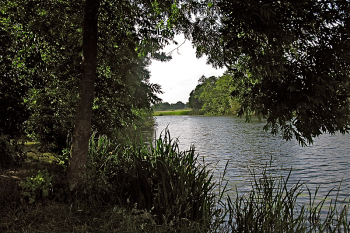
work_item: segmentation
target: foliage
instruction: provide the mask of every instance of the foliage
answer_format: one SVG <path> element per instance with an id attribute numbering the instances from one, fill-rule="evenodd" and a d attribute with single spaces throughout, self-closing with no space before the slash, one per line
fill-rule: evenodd
<path id="1" fill-rule="evenodd" d="M 7 168 L 11 166 L 19 166 L 25 161 L 26 155 L 25 151 L 23 149 L 23 144 L 22 144 L 17 140 L 10 140 L 10 138 L 9 137 L 1 136 L 0 139 L 0 167 Z"/>
<path id="2" fill-rule="evenodd" d="M 160 111 L 175 110 L 184 109 L 186 108 L 186 104 L 182 103 L 184 102 L 179 101 L 178 102 L 173 104 L 169 104 L 168 102 L 162 102 L 154 106 L 154 110 L 156 111 Z"/>
<path id="3" fill-rule="evenodd" d="M 14 124 L 15 120 L 19 120 L 18 127 L 28 118 L 30 111 L 30 117 L 26 124 L 26 130 L 33 140 L 39 140 L 44 145 L 57 152 L 64 148 L 67 134 L 72 134 L 76 111 L 78 95 L 78 85 L 82 72 L 82 63 L 81 59 L 82 47 L 82 18 L 84 1 L 61 1 L 39 2 L 17 0 L 15 1 L 2 1 L 1 6 L 1 19 L 4 44 L 8 45 L 1 48 L 2 69 L 7 76 L 2 76 L 1 80 L 10 79 L 14 82 L 5 82 L 1 86 L 0 101 L 4 100 L 17 115 L 10 119 L 10 111 L 5 115 L 6 119 L 0 122 Z M 139 5 L 126 1 L 116 2 L 102 1 L 99 16 L 98 66 L 93 110 L 92 125 L 93 129 L 114 138 L 116 132 L 140 120 L 140 115 L 134 113 L 151 108 L 151 104 L 158 104 L 159 98 L 155 95 L 161 91 L 158 85 L 149 83 L 149 72 L 146 68 L 152 58 L 164 61 L 171 57 L 155 52 L 167 43 L 174 33 L 168 26 L 161 26 L 160 21 L 164 23 L 165 11 L 171 4 L 167 2 L 158 7 L 164 12 L 154 15 L 154 9 L 147 4 Z M 11 102 L 11 98 L 18 102 L 19 109 Z M 157 37 L 159 32 L 163 38 Z M 2 97 L 3 89 L 6 96 Z"/>
<path id="4" fill-rule="evenodd" d="M 5 74 L 0 70 L 0 105 L 2 109 L 0 113 L 0 135 L 8 135 L 12 137 L 12 138 L 24 135 L 23 125 L 29 116 L 29 112 L 24 101 L 23 97 L 27 90 L 27 88 L 18 77 L 11 77 L 11 74 Z M 0 69 L 1 69 L 2 64 L 0 64 Z"/>
<path id="5" fill-rule="evenodd" d="M 156 233 L 173 233 L 177 232 L 192 233 L 200 233 L 208 231 L 208 229 L 197 223 L 184 220 L 179 224 L 166 224 L 160 225 L 155 223 L 154 218 L 149 212 L 136 210 L 137 209 L 129 210 L 120 206 L 108 205 L 100 206 L 93 206 L 87 203 L 77 201 L 69 204 L 67 203 L 52 202 L 47 204 L 27 207 L 11 211 L 7 211 L 0 222 L 0 231 L 3 232 L 45 232 L 49 231 L 54 233 L 65 232 L 74 232 L 78 233 L 95 232 L 112 232 L 135 233 L 153 232 Z"/>
<path id="6" fill-rule="evenodd" d="M 65 170 L 66 170 L 66 169 L 68 165 L 70 150 L 70 148 L 66 148 L 62 150 L 62 153 L 55 156 L 56 157 L 56 161 L 59 165 L 63 165 Z"/>
<path id="7" fill-rule="evenodd" d="M 1 108 L 0 115 L 0 136 L 7 135 L 12 138 L 21 136 L 23 133 L 23 123 L 29 118 L 29 112 L 24 101 L 24 97 L 28 90 L 29 86 L 28 82 L 22 78 L 25 72 L 19 68 L 18 68 L 15 73 L 14 68 L 18 66 L 13 59 L 17 51 L 10 48 L 17 48 L 21 42 L 19 33 L 7 30 L 9 21 L 5 12 L 1 11 L 0 14 L 0 87 L 0 104 Z M 0 4 L 0 8 L 3 9 L 2 3 Z M 18 39 L 17 43 L 14 41 Z"/>
<path id="8" fill-rule="evenodd" d="M 47 197 L 49 194 L 50 190 L 52 187 L 52 177 L 47 170 L 43 170 L 43 171 L 39 170 L 38 172 L 30 177 L 29 178 L 28 176 L 26 181 L 22 181 L 19 185 L 23 188 L 22 193 L 23 196 L 28 198 L 30 204 L 34 203 L 38 198 L 43 197 Z"/>
<path id="9" fill-rule="evenodd" d="M 350 118 L 349 93 L 350 47 L 349 18 L 350 6 L 346 0 L 336 1 L 279 1 L 275 0 L 253 1 L 210 1 L 204 16 L 198 17 L 193 30 L 193 41 L 196 47 L 198 56 L 204 54 L 208 55 L 208 61 L 215 66 L 226 66 L 234 79 L 243 88 L 234 93 L 241 99 L 241 107 L 240 114 L 249 114 L 253 112 L 264 115 L 267 119 L 266 130 L 271 129 L 271 132 L 277 134 L 280 130 L 285 139 L 296 138 L 301 144 L 312 143 L 312 138 L 324 133 L 347 132 Z"/>
<path id="10" fill-rule="evenodd" d="M 205 112 L 203 110 L 197 109 L 192 109 L 189 113 L 188 115 L 196 115 L 194 116 L 198 115 L 196 116 L 201 115 L 205 115 Z"/>
<path id="11" fill-rule="evenodd" d="M 233 232 L 348 232 L 350 223 L 348 220 L 349 210 L 345 200 L 338 200 L 338 196 L 329 203 L 328 211 L 326 215 L 321 215 L 323 208 L 328 197 L 332 190 L 318 203 L 315 202 L 318 190 L 317 188 L 313 197 L 310 190 L 306 186 L 309 197 L 309 204 L 300 206 L 297 202 L 298 197 L 302 194 L 305 183 L 298 182 L 294 184 L 290 184 L 289 179 L 292 171 L 285 177 L 279 175 L 275 172 L 268 171 L 267 165 L 258 176 L 254 172 L 251 172 L 252 178 L 251 190 L 243 194 L 238 193 L 234 201 L 228 196 L 227 208 L 229 219 L 228 224 Z M 339 202 L 344 204 L 339 206 Z"/>
<path id="12" fill-rule="evenodd" d="M 189 107 L 193 109 L 202 109 L 203 103 L 204 105 L 203 101 L 200 100 L 200 96 L 203 91 L 204 81 L 205 83 L 206 78 L 204 75 L 198 80 L 198 84 L 195 89 L 191 91 L 189 99 Z"/>
<path id="13" fill-rule="evenodd" d="M 124 148 L 118 148 L 104 136 L 100 136 L 97 140 L 93 136 L 90 141 L 89 159 L 85 187 L 85 192 L 88 198 L 93 201 L 96 200 L 132 206 L 136 205 L 138 209 L 147 209 L 151 214 L 156 216 L 157 221 L 169 223 L 171 222 L 176 223 L 183 219 L 187 219 L 193 221 L 199 221 L 205 224 L 211 224 L 210 221 L 218 213 L 215 206 L 215 195 L 213 191 L 216 186 L 212 179 L 212 175 L 207 166 L 199 162 L 198 157 L 195 153 L 194 148 L 181 152 L 178 147 L 178 142 L 171 139 L 168 131 L 166 131 L 164 136 L 160 136 L 160 138 L 152 144 L 143 144 L 140 146 L 134 146 L 130 145 Z"/>
<path id="14" fill-rule="evenodd" d="M 202 110 L 205 114 L 210 115 L 233 115 L 237 114 L 239 106 L 237 99 L 232 97 L 231 94 L 235 89 L 236 85 L 233 82 L 232 76 L 226 73 L 223 76 L 219 77 L 212 76 L 208 78 L 204 76 L 201 77 L 198 82 L 199 83 L 196 87 L 190 94 L 189 102 L 189 106 L 194 109 L 198 109 Z"/>

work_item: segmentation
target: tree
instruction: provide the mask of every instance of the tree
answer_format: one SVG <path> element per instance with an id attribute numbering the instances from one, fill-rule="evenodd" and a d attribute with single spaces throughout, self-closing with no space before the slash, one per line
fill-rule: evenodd
<path id="1" fill-rule="evenodd" d="M 232 76 L 228 74 L 224 74 L 223 76 L 218 77 L 214 83 L 209 82 L 203 87 L 203 91 L 200 96 L 200 100 L 204 102 L 202 109 L 206 114 L 215 115 L 222 115 L 231 114 L 233 115 L 237 113 L 237 99 L 230 94 L 235 90 L 235 85 L 233 81 Z"/>
<path id="2" fill-rule="evenodd" d="M 156 105 L 154 109 L 157 111 L 175 110 L 178 109 L 184 109 L 186 106 L 183 102 L 179 101 L 178 102 L 174 104 L 170 104 L 167 102 L 163 102 Z"/>
<path id="3" fill-rule="evenodd" d="M 177 103 L 173 104 L 173 108 L 176 109 L 184 109 L 185 108 L 185 104 L 183 102 L 179 101 Z"/>
<path id="4" fill-rule="evenodd" d="M 84 35 L 83 44 L 84 61 L 83 68 L 83 75 L 80 81 L 79 92 L 79 100 L 76 120 L 74 129 L 72 146 L 67 175 L 70 185 L 80 184 L 81 176 L 84 172 L 88 150 L 88 145 L 91 128 L 91 116 L 94 97 L 94 87 L 96 74 L 97 52 L 97 42 L 98 38 L 97 34 L 98 16 L 100 1 L 96 0 L 87 0 L 85 4 L 84 17 L 84 27 L 83 31 Z M 161 59 L 165 60 L 164 53 L 161 57 L 154 52 L 161 48 L 163 43 L 167 43 L 167 38 L 171 38 L 173 35 L 172 29 L 173 25 L 178 18 L 179 12 L 176 3 L 172 3 L 167 1 L 161 1 L 160 4 L 156 1 L 150 4 L 146 1 L 144 2 L 131 2 L 121 6 L 131 8 L 125 8 L 131 11 L 131 16 L 142 18 L 142 21 L 137 19 L 123 19 L 126 21 L 135 20 L 129 23 L 134 27 L 139 27 L 140 34 L 147 34 L 140 40 L 141 46 L 132 45 L 135 50 L 140 49 L 139 56 L 145 56 L 150 53 Z M 162 32 L 159 28 L 159 21 L 163 21 L 167 17 L 167 25 Z M 108 8 L 108 2 L 104 5 L 110 12 L 107 17 L 113 12 L 112 8 Z M 161 34 L 161 38 L 156 38 Z M 137 33 L 132 30 L 129 32 Z"/>
<path id="5" fill-rule="evenodd" d="M 207 2 L 208 6 L 206 16 L 197 19 L 193 33 L 194 43 L 197 47 L 197 55 L 208 54 L 208 61 L 215 66 L 226 66 L 241 89 L 234 92 L 241 100 L 241 106 L 240 115 L 255 113 L 263 115 L 268 119 L 265 128 L 276 134 L 281 131 L 285 139 L 296 138 L 301 144 L 312 143 L 312 139 L 322 133 L 348 132 L 350 117 L 349 95 L 350 55 L 350 5 L 347 0 L 335 1 L 284 1 L 266 0 L 262 1 L 250 0 L 244 0 Z"/>
<path id="6" fill-rule="evenodd" d="M 171 105 L 167 102 L 162 102 L 160 103 L 155 106 L 155 110 L 158 111 L 165 111 L 171 109 Z"/>
<path id="7" fill-rule="evenodd" d="M 189 99 L 189 107 L 193 109 L 202 109 L 203 103 L 204 105 L 203 101 L 200 100 L 200 96 L 203 91 L 203 87 L 207 78 L 206 78 L 203 74 L 199 80 L 198 79 L 198 84 L 195 89 L 191 91 Z"/>
<path id="8" fill-rule="evenodd" d="M 91 130 L 88 122 L 92 119 L 94 129 L 112 131 L 115 125 L 128 125 L 136 117 L 143 114 L 138 111 L 143 108 L 148 108 L 159 100 L 155 94 L 160 91 L 160 86 L 148 83 L 149 73 L 146 68 L 152 58 L 164 61 L 170 58 L 163 53 L 157 52 L 173 38 L 174 34 L 187 28 L 192 10 L 195 6 L 176 3 L 172 1 L 73 1 L 69 0 L 59 1 L 29 1 L 18 0 L 1 2 L 1 12 L 6 14 L 2 19 L 9 23 L 5 31 L 23 33 L 23 38 L 17 49 L 13 46 L 1 57 L 7 56 L 11 50 L 11 59 L 22 66 L 11 67 L 18 75 L 21 67 L 27 74 L 22 77 L 31 84 L 31 88 L 26 99 L 34 110 L 30 120 L 35 127 L 35 122 L 39 122 L 40 131 L 53 132 L 55 126 L 65 125 L 65 130 L 73 127 L 73 118 L 76 113 L 73 109 L 77 106 L 83 114 L 79 113 L 75 125 L 86 125 L 80 131 L 76 129 L 75 137 L 80 137 L 85 132 L 84 141 Z M 82 38 L 82 14 L 85 5 L 85 21 L 95 21 L 97 31 L 96 70 L 94 60 L 88 60 L 89 55 L 84 55 L 84 61 L 88 61 L 88 66 L 84 66 L 81 60 L 83 49 L 83 44 L 88 42 Z M 76 152 L 81 150 L 73 150 L 71 163 L 68 176 L 72 184 L 77 181 L 77 177 L 83 172 L 80 165 L 84 164 L 84 154 L 80 159 Z M 77 104 L 78 81 L 81 81 L 79 98 L 84 101 L 86 93 L 88 101 Z M 62 121 L 57 115 L 69 113 L 70 118 L 65 117 Z M 94 83 L 85 85 L 86 75 L 91 82 L 95 74 Z M 88 12 L 95 14 L 96 18 L 89 16 Z M 91 115 L 88 109 L 87 102 L 92 109 Z M 85 149 L 83 153 L 87 153 L 87 143 Z M 73 167 L 73 163 L 81 164 Z M 93 50 L 94 46 L 87 48 Z M 73 143 L 75 148 L 78 143 Z M 82 90 L 87 87 L 87 91 Z"/>
<path id="9" fill-rule="evenodd" d="M 198 81 L 199 84 L 196 87 L 190 94 L 189 100 L 191 108 L 202 110 L 205 114 L 212 115 L 235 115 L 239 106 L 238 102 L 236 98 L 232 97 L 231 93 L 236 89 L 236 85 L 233 81 L 232 76 L 226 73 L 222 76 L 218 77 L 212 76 L 208 78 L 202 76 Z"/>
<path id="10" fill-rule="evenodd" d="M 9 136 L 10 138 L 14 138 L 20 136 L 24 133 L 23 128 L 23 123 L 27 120 L 29 116 L 29 112 L 27 107 L 24 101 L 24 97 L 28 90 L 28 83 L 20 78 L 18 74 L 14 73 L 11 68 L 12 64 L 11 57 L 12 52 L 6 50 L 13 45 L 14 41 L 14 35 L 4 30 L 5 25 L 0 25 L 0 96 L 0 105 L 2 109 L 0 112 L 0 136 L 5 135 Z M 0 21 L 0 23 L 5 23 L 4 21 Z"/>
<path id="11" fill-rule="evenodd" d="M 68 182 L 71 186 L 81 182 L 78 181 L 84 173 L 87 159 L 89 140 L 91 133 L 91 124 L 92 110 L 94 99 L 94 88 L 97 70 L 97 59 L 98 23 L 98 12 L 100 4 L 100 0 L 86 0 L 84 12 L 83 41 L 83 69 L 82 76 L 79 87 L 79 98 L 75 124 L 73 134 L 72 144 L 67 173 Z"/>
<path id="12" fill-rule="evenodd" d="M 23 46 L 14 53 L 22 60 L 24 64 L 28 63 L 32 64 L 33 76 L 25 75 L 25 80 L 32 84 L 27 97 L 27 102 L 31 111 L 30 119 L 26 123 L 26 131 L 31 136 L 53 151 L 59 152 L 66 146 L 67 134 L 72 135 L 76 112 L 79 82 L 82 71 L 82 38 L 81 31 L 83 8 L 83 1 L 56 1 L 44 2 L 23 1 L 12 1 L 14 14 L 11 20 L 12 25 L 20 25 L 24 35 L 31 35 L 31 39 L 26 39 Z M 95 95 L 92 116 L 92 129 L 107 135 L 111 138 L 116 138 L 116 131 L 134 123 L 139 117 L 139 110 L 143 108 L 150 108 L 151 104 L 160 100 L 155 94 L 160 91 L 159 86 L 148 82 L 149 74 L 146 68 L 149 63 L 150 57 L 139 56 L 138 52 L 134 48 L 139 45 L 139 40 L 133 32 L 133 26 L 121 19 L 128 18 L 123 12 L 128 2 L 118 2 L 119 6 L 115 5 L 113 16 L 108 16 L 108 7 L 104 6 L 108 2 L 102 2 L 99 15 L 103 20 L 99 21 L 98 65 L 97 76 L 95 82 Z M 29 52 L 35 54 L 36 60 L 31 61 L 26 57 Z M 28 44 L 32 46 L 34 51 L 27 51 Z M 166 57 L 158 56 L 158 59 L 166 59 Z M 145 38 L 140 34 L 140 39 Z M 13 60 L 17 60 L 16 56 Z"/>

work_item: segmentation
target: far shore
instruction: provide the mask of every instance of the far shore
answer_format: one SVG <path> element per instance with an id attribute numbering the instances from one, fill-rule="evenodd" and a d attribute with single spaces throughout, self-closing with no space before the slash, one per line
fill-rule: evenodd
<path id="1" fill-rule="evenodd" d="M 194 116 L 205 115 L 204 112 L 204 111 L 197 109 L 193 109 L 187 108 L 185 109 L 168 110 L 164 111 L 156 111 L 151 115 L 156 116 L 160 116 L 177 115 L 190 115 Z"/>

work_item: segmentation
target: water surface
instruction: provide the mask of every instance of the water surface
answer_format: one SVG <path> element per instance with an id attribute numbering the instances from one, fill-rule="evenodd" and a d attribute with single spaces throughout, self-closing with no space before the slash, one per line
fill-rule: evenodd
<path id="1" fill-rule="evenodd" d="M 341 181 L 342 184 L 339 196 L 342 199 L 350 197 L 350 135 L 344 135 L 340 134 L 332 135 L 325 134 L 315 139 L 313 145 L 305 147 L 301 147 L 296 140 L 287 141 L 283 140 L 281 136 L 275 136 L 263 131 L 264 122 L 259 122 L 256 120 L 251 123 L 246 123 L 244 118 L 240 118 L 229 116 L 160 116 L 156 118 L 156 138 L 167 126 L 170 131 L 171 137 L 179 139 L 181 150 L 186 150 L 193 144 L 200 156 L 204 157 L 207 163 L 216 164 L 215 171 L 215 176 L 218 177 L 223 170 L 228 160 L 228 167 L 226 176 L 230 189 L 237 187 L 239 191 L 245 191 L 250 189 L 249 181 L 251 176 L 249 170 L 259 171 L 271 161 L 271 169 L 282 169 L 281 173 L 286 175 L 292 168 L 291 183 L 295 183 L 299 180 L 306 182 L 311 191 L 315 191 L 316 187 L 320 186 L 318 197 L 324 197 L 330 189 L 338 187 Z"/>

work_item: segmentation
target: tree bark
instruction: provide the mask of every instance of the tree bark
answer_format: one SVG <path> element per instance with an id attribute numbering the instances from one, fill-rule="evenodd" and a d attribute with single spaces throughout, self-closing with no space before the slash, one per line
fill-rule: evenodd
<path id="1" fill-rule="evenodd" d="M 83 38 L 83 68 L 82 75 L 79 86 L 79 97 L 75 123 L 73 134 L 72 144 L 67 173 L 67 179 L 71 188 L 80 186 L 83 177 L 85 173 L 88 151 L 89 140 L 91 133 L 91 124 L 92 110 L 94 98 L 94 86 L 96 77 L 97 61 L 97 51 L 98 11 L 100 4 L 100 0 L 86 0 L 85 4 L 84 13 Z"/>

